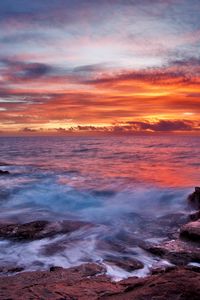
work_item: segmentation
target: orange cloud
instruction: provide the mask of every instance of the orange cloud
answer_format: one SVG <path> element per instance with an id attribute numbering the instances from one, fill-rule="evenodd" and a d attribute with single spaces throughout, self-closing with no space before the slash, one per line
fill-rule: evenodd
<path id="1" fill-rule="evenodd" d="M 53 128 L 61 128 L 68 129 L 75 126 L 80 129 L 79 125 L 93 128 L 97 125 L 109 127 L 114 123 L 120 123 L 133 121 L 150 124 L 158 120 L 165 122 L 182 122 L 183 118 L 196 123 L 199 118 L 200 109 L 199 100 L 200 74 L 200 61 L 195 59 L 170 62 L 167 66 L 142 70 L 128 70 L 108 71 L 101 65 L 83 66 L 74 70 L 62 70 L 55 75 L 53 67 L 44 64 L 34 63 L 23 63 L 12 61 L 3 61 L 9 67 L 2 73 L 3 79 L 1 83 L 2 88 L 0 92 L 0 127 L 2 131 L 13 131 L 25 128 L 49 130 Z M 184 123 L 182 127 L 178 128 L 181 123 L 172 123 L 171 131 L 177 124 L 177 130 L 186 131 L 197 130 L 198 126 L 194 123 Z M 154 125 L 150 126 L 144 130 L 158 131 Z M 136 130 L 143 130 L 142 126 Z"/>

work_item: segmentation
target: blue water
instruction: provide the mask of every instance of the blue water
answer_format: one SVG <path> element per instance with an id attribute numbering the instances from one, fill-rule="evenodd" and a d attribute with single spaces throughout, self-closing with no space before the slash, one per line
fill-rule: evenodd
<path id="1" fill-rule="evenodd" d="M 150 136 L 76 137 L 0 137 L 0 169 L 9 171 L 12 175 L 0 177 L 0 212 L 1 222 L 14 222 L 24 223 L 35 220 L 48 220 L 53 222 L 63 220 L 81 220 L 94 224 L 90 229 L 81 229 L 69 235 L 59 235 L 53 238 L 23 243 L 4 240 L 0 240 L 0 266 L 8 263 L 22 266 L 27 270 L 47 269 L 52 265 L 59 265 L 68 267 L 89 261 L 95 261 L 103 263 L 106 255 L 120 256 L 125 254 L 143 261 L 145 268 L 139 275 L 146 274 L 153 263 L 159 263 L 158 259 L 147 254 L 130 240 L 131 235 L 138 236 L 143 239 L 164 239 L 166 234 L 160 235 L 156 230 L 149 232 L 148 228 L 142 230 L 136 221 L 139 215 L 152 221 L 157 218 L 178 212 L 186 213 L 188 209 L 186 203 L 187 196 L 200 181 L 200 137 L 190 136 Z M 129 275 L 126 271 L 110 265 L 106 265 L 109 274 L 117 278 L 125 277 Z M 49 255 L 47 250 L 56 244 L 60 244 L 62 249 L 58 249 Z M 123 250 L 113 250 L 109 243 L 120 245 Z"/>

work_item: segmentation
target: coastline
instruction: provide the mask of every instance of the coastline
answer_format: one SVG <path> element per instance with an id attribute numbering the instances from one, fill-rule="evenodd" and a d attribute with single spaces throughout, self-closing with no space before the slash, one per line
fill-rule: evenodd
<path id="1" fill-rule="evenodd" d="M 9 299 L 16 300 L 41 299 L 72 300 L 79 299 L 84 300 L 88 299 L 93 300 L 102 299 L 124 299 L 131 300 L 154 299 L 173 300 L 177 299 L 190 300 L 198 300 L 200 296 L 200 275 L 199 270 L 181 267 L 177 267 L 169 271 L 149 276 L 142 279 L 132 277 L 118 282 L 113 282 L 107 277 L 101 274 L 102 269 L 94 265 L 87 264 L 76 268 L 68 269 L 58 269 L 50 272 L 30 272 L 8 277 L 0 277 L 0 298 L 3 300 Z"/>
<path id="2" fill-rule="evenodd" d="M 188 215 L 188 221 L 181 225 L 176 234 L 171 240 L 154 245 L 148 243 L 143 245 L 145 251 L 148 251 L 173 263 L 165 267 L 158 267 L 151 270 L 151 274 L 144 278 L 131 277 L 114 283 L 106 274 L 105 268 L 101 265 L 93 263 L 88 263 L 75 267 L 67 269 L 54 266 L 48 271 L 22 272 L 12 276 L 4 275 L 0 278 L 0 297 L 2 300 L 11 299 L 15 300 L 22 299 L 64 299 L 137 299 L 164 299 L 168 300 L 172 299 L 190 299 L 194 300 L 200 298 L 200 231 L 200 190 L 197 186 L 194 191 L 188 198 L 188 204 L 194 211 Z M 37 225 L 33 222 L 26 225 L 18 226 L 18 231 L 14 227 L 10 228 L 8 224 L 0 228 L 0 237 L 30 239 L 35 238 L 41 238 L 45 234 L 48 236 L 56 234 L 55 227 L 48 230 L 43 227 L 47 225 L 45 222 Z M 62 228 L 57 228 L 57 232 L 61 232 L 65 233 L 71 230 L 76 230 L 78 226 L 90 226 L 90 224 L 84 224 L 80 223 L 65 223 Z M 12 269 L 10 273 L 16 273 L 23 270 Z"/>

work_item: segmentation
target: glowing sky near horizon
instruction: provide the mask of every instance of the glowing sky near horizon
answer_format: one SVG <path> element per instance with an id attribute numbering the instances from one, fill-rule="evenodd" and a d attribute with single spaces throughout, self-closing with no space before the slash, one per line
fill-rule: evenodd
<path id="1" fill-rule="evenodd" d="M 117 131 L 199 131 L 200 125 L 200 0 L 140 0 L 103 0 L 99 1 L 85 0 L 0 0 L 0 132 L 6 132 L 63 131 L 72 128 L 79 130 L 107 130 L 111 127 Z"/>

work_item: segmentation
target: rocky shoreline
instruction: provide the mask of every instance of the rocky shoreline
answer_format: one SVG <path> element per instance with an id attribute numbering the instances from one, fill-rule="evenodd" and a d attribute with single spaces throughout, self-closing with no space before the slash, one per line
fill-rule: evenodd
<path id="1" fill-rule="evenodd" d="M 28 272 L 13 276 L 0 278 L 0 299 L 5 300 L 11 299 L 21 300 L 40 299 L 73 300 L 80 299 L 84 300 L 89 299 L 93 300 L 100 299 L 112 299 L 143 300 L 152 299 L 173 300 L 177 299 L 188 300 L 198 300 L 200 296 L 200 273 L 195 269 L 179 267 L 166 271 L 161 274 L 152 275 L 142 279 L 132 277 L 118 282 L 111 282 L 109 278 L 103 274 L 104 270 L 100 266 L 93 264 L 86 264 L 79 267 L 67 269 L 55 268 L 48 272 Z"/>
<path id="2" fill-rule="evenodd" d="M 106 271 L 103 264 L 88 263 L 77 267 L 66 269 L 56 266 L 52 266 L 49 271 L 24 272 L 20 273 L 24 269 L 19 266 L 6 266 L 0 267 L 0 272 L 4 275 L 0 277 L 0 299 L 4 300 L 33 299 L 54 299 L 58 300 L 79 299 L 136 299 L 140 300 L 157 299 L 171 300 L 175 299 L 180 300 L 193 300 L 200 299 L 200 194 L 200 188 L 196 187 L 194 192 L 188 198 L 188 207 L 192 208 L 193 212 L 188 214 L 187 219 L 182 222 L 175 213 L 174 216 L 174 221 L 169 215 L 168 219 L 162 219 L 163 229 L 177 221 L 180 225 L 179 229 L 171 233 L 169 239 L 160 243 L 144 242 L 140 242 L 140 247 L 146 251 L 167 260 L 171 263 L 165 267 L 158 267 L 152 268 L 150 275 L 144 278 L 131 277 L 125 280 L 114 282 L 106 275 Z M 29 241 L 43 238 L 50 237 L 56 234 L 65 234 L 76 230 L 83 227 L 89 228 L 93 225 L 85 222 L 67 221 L 60 222 L 36 221 L 24 224 L 0 224 L 0 238 L 21 241 L 25 240 Z M 143 265 L 139 261 L 129 260 L 125 257 L 118 261 L 111 256 L 108 261 L 128 270 L 142 269 Z M 18 273 L 12 276 L 7 276 L 7 273 Z"/>

